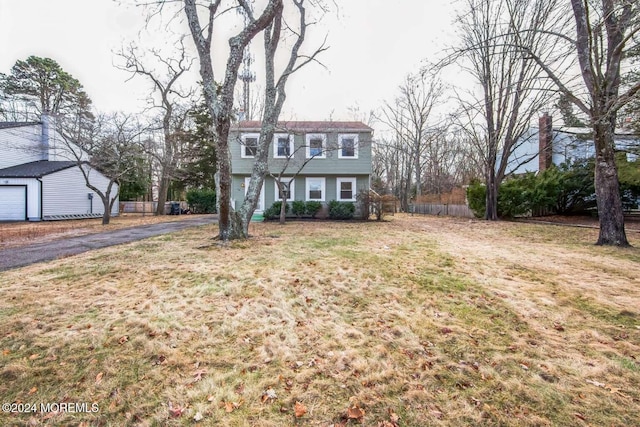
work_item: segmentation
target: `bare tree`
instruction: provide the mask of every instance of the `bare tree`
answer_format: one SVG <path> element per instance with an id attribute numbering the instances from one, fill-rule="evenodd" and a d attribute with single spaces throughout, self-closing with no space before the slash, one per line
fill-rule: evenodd
<path id="1" fill-rule="evenodd" d="M 235 237 L 246 238 L 248 235 L 248 226 L 256 207 L 261 188 L 268 170 L 269 149 L 282 108 L 286 99 L 286 85 L 290 76 L 306 65 L 317 60 L 317 56 L 328 48 L 324 42 L 310 54 L 306 55 L 300 52 L 306 37 L 307 29 L 313 23 L 307 22 L 308 12 L 305 7 L 305 0 L 292 0 L 298 20 L 297 25 L 293 26 L 286 25 L 282 8 L 264 31 L 265 69 L 265 93 L 264 110 L 262 118 L 262 126 L 251 177 L 242 206 L 234 215 L 233 220 L 237 225 L 236 229 L 242 233 Z M 283 30 L 288 30 L 294 41 L 289 53 L 288 61 L 278 77 L 276 73 L 275 60 L 283 34 Z"/>
<path id="2" fill-rule="evenodd" d="M 436 76 L 429 76 L 425 73 L 407 76 L 404 83 L 399 88 L 400 94 L 392 103 L 386 102 L 379 115 L 378 120 L 387 126 L 392 131 L 396 153 L 395 167 L 402 166 L 398 169 L 401 188 L 398 195 L 403 209 L 407 210 L 413 187 L 417 196 L 421 195 L 425 166 L 425 155 L 430 146 L 439 133 L 433 115 L 433 110 L 441 100 L 444 93 L 442 84 Z"/>
<path id="3" fill-rule="evenodd" d="M 66 157 L 76 162 L 85 180 L 86 186 L 95 192 L 100 198 L 104 207 L 102 222 L 103 226 L 109 224 L 114 203 L 118 197 L 118 192 L 112 193 L 115 184 L 119 183 L 132 169 L 136 168 L 143 155 L 138 139 L 145 131 L 133 116 L 120 113 L 114 113 L 109 115 L 100 115 L 94 120 L 86 121 L 77 116 L 71 118 L 63 119 L 59 129 L 65 146 L 64 150 Z M 95 185 L 94 171 L 98 171 L 108 178 L 107 187 L 103 189 Z"/>
<path id="4" fill-rule="evenodd" d="M 547 106 L 550 99 L 549 82 L 543 79 L 544 75 L 531 57 L 520 49 L 513 47 L 517 43 L 539 50 L 546 59 L 550 57 L 553 49 L 546 28 L 555 22 L 549 19 L 552 15 L 557 0 L 465 0 L 466 7 L 457 20 L 462 37 L 462 46 L 450 58 L 469 72 L 480 88 L 480 93 L 469 96 L 459 96 L 462 112 L 467 121 L 461 128 L 467 130 L 467 138 L 471 139 L 483 157 L 485 181 L 487 190 L 485 218 L 496 221 L 498 189 L 507 172 L 508 159 L 540 110 Z"/>
<path id="5" fill-rule="evenodd" d="M 554 65 L 545 59 L 538 50 L 527 47 L 523 47 L 554 82 L 560 92 L 589 118 L 593 134 L 595 153 L 595 185 L 600 227 L 597 245 L 629 246 L 624 227 L 624 219 L 615 158 L 614 133 L 618 111 L 638 95 L 640 82 L 636 82 L 627 87 L 621 87 L 621 70 L 631 57 L 630 51 L 637 46 L 637 36 L 640 31 L 640 3 L 630 0 L 570 0 L 575 26 L 567 26 L 564 32 L 558 32 L 556 45 L 566 44 L 577 59 L 583 86 L 572 87 Z M 567 33 L 573 29 L 576 38 Z"/>
<path id="6" fill-rule="evenodd" d="M 132 45 L 120 52 L 119 56 L 124 59 L 125 65 L 120 68 L 133 74 L 131 78 L 137 75 L 144 76 L 152 83 L 153 91 L 149 98 L 151 109 L 160 111 L 159 124 L 158 128 L 162 131 L 161 145 L 153 144 L 149 153 L 157 164 L 158 176 L 158 190 L 156 215 L 164 215 L 170 181 L 174 178 L 180 161 L 183 156 L 183 142 L 184 127 L 188 117 L 189 110 L 185 101 L 193 96 L 193 90 L 182 90 L 179 86 L 179 80 L 185 73 L 189 71 L 193 61 L 187 55 L 182 38 L 178 45 L 178 58 L 166 58 L 158 51 L 153 49 L 149 50 L 154 62 L 161 68 L 159 69 L 149 63 L 139 49 Z"/>
<path id="7" fill-rule="evenodd" d="M 268 174 L 273 178 L 281 200 L 281 207 L 279 219 L 279 224 L 284 224 L 286 220 L 286 204 L 290 193 L 291 185 L 299 174 L 303 171 L 307 164 L 317 157 L 322 157 L 326 156 L 330 153 L 336 152 L 339 148 L 339 144 L 335 143 L 332 144 L 328 143 L 321 144 L 321 149 L 304 144 L 299 145 L 292 150 L 285 148 L 279 156 L 284 158 L 272 160 L 268 168 Z M 306 153 L 310 153 L 302 158 L 299 153 Z M 281 129 L 286 132 L 286 129 Z"/>
<path id="8" fill-rule="evenodd" d="M 231 193 L 231 167 L 229 145 L 229 131 L 233 117 L 234 89 L 237 81 L 239 68 L 242 63 L 244 49 L 251 40 L 271 24 L 277 15 L 282 13 L 282 0 L 269 0 L 261 14 L 256 17 L 247 0 L 237 0 L 234 7 L 242 8 L 247 17 L 247 25 L 241 30 L 229 39 L 230 51 L 226 61 L 224 77 L 221 82 L 216 81 L 213 64 L 213 56 L 218 53 L 212 50 L 212 45 L 216 17 L 226 9 L 220 7 L 223 0 L 211 0 L 204 4 L 204 24 L 200 19 L 197 0 L 184 0 L 184 10 L 198 54 L 205 101 L 213 121 L 213 130 L 216 146 L 219 178 L 217 195 L 219 206 L 219 238 L 225 241 L 245 235 L 240 224 L 232 220 L 232 213 L 230 205 Z"/>

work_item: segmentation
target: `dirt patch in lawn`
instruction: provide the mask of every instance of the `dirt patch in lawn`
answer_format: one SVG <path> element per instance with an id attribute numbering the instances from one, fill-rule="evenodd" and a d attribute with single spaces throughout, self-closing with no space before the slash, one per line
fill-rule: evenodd
<path id="1" fill-rule="evenodd" d="M 316 222 L 251 224 L 252 240 L 219 245 L 210 238 L 217 232 L 215 224 L 0 274 L 0 397 L 3 402 L 86 402 L 97 405 L 97 412 L 0 414 L 2 425 L 325 426 L 551 426 L 640 425 L 640 250 L 596 247 L 597 229 L 398 215 L 383 223 Z M 631 232 L 631 244 L 640 245 L 640 235 Z"/>

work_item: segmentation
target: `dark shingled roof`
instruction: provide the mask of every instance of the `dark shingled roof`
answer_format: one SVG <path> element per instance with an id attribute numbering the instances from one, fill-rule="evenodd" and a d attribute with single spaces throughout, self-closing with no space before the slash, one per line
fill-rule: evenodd
<path id="1" fill-rule="evenodd" d="M 15 128 L 15 127 L 30 126 L 42 124 L 39 122 L 0 122 L 0 129 Z"/>
<path id="2" fill-rule="evenodd" d="M 73 161 L 37 161 L 23 164 L 2 169 L 0 169 L 0 178 L 40 178 L 46 175 L 66 169 L 75 166 L 77 163 Z"/>
<path id="3" fill-rule="evenodd" d="M 353 131 L 372 131 L 373 129 L 361 122 L 353 121 L 284 121 L 278 123 L 276 126 L 276 131 L 286 130 L 293 131 L 306 131 L 317 132 L 334 130 Z M 259 130 L 261 127 L 261 121 L 241 121 L 232 126 L 232 128 L 243 130 Z"/>

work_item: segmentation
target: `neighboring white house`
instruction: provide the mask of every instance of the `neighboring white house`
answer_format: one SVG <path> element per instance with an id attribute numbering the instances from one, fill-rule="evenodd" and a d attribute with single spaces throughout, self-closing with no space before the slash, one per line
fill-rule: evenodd
<path id="1" fill-rule="evenodd" d="M 591 128 L 561 127 L 553 128 L 551 116 L 545 113 L 539 120 L 539 127 L 530 129 L 520 140 L 508 161 L 507 174 L 523 174 L 527 172 L 536 173 L 545 169 L 552 164 L 557 165 L 567 162 L 590 158 L 595 155 L 595 151 Z M 636 153 L 640 144 L 640 139 L 638 135 L 618 132 L 614 135 L 615 149 L 627 152 L 627 161 L 635 161 L 637 157 Z"/>
<path id="2" fill-rule="evenodd" d="M 0 221 L 33 221 L 78 218 L 102 217 L 105 209 L 100 197 L 87 187 L 84 177 L 75 157 L 57 132 L 49 127 L 49 121 L 45 116 L 41 122 L 0 122 Z M 109 179 L 95 169 L 88 169 L 90 182 L 102 191 L 106 190 Z M 118 201 L 113 206 L 112 215 L 118 215 Z M 112 194 L 117 194 L 119 186 L 113 185 Z M 82 157 L 86 159 L 86 154 L 82 152 Z"/>

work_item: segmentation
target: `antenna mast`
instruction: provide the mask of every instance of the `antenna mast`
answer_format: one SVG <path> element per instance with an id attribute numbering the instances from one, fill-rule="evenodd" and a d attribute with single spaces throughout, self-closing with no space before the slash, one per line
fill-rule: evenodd
<path id="1" fill-rule="evenodd" d="M 243 99 L 241 108 L 240 119 L 243 120 L 251 120 L 252 118 L 250 91 L 250 84 L 256 80 L 256 75 L 251 69 L 251 65 L 254 60 L 250 52 L 250 41 L 244 49 L 243 56 L 243 67 L 238 75 L 238 79 L 243 82 Z M 249 18 L 244 9 L 239 7 L 239 13 L 243 16 L 245 28 L 249 25 Z M 249 2 L 249 6 L 252 7 L 253 2 Z"/>

